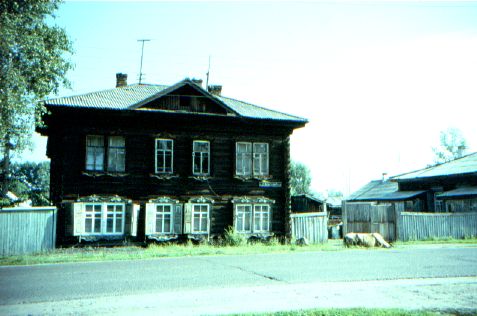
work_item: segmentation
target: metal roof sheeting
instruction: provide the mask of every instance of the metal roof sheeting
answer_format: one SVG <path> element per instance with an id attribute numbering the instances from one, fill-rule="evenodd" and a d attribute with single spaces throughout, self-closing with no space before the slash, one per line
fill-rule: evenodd
<path id="1" fill-rule="evenodd" d="M 441 193 L 436 197 L 440 198 L 444 198 L 457 197 L 464 196 L 477 195 L 477 187 L 473 186 L 475 187 L 463 187 L 448 191 Z"/>
<path id="2" fill-rule="evenodd" d="M 346 200 L 349 201 L 364 201 L 375 200 L 379 199 L 385 195 L 396 192 L 398 189 L 398 185 L 396 182 L 377 180 L 373 180 L 349 196 Z"/>
<path id="3" fill-rule="evenodd" d="M 449 162 L 426 168 L 405 174 L 393 177 L 392 179 L 398 180 L 405 180 L 425 178 L 445 176 L 455 175 L 462 174 L 477 173 L 477 152 L 476 152 Z"/>
<path id="4" fill-rule="evenodd" d="M 166 94 L 168 90 L 184 85 L 193 83 L 187 79 L 172 86 L 157 85 L 134 84 L 123 87 L 89 93 L 75 96 L 51 99 L 45 101 L 45 105 L 52 106 L 58 106 L 99 109 L 126 110 L 130 110 L 141 109 L 141 105 L 145 102 L 149 102 Z M 226 97 L 211 95 L 206 91 L 199 87 L 203 92 L 207 96 L 228 107 L 242 117 L 257 119 L 276 120 L 288 121 L 306 123 L 307 119 L 271 110 L 258 106 Z M 194 113 L 192 114 L 208 114 L 206 113 Z"/>

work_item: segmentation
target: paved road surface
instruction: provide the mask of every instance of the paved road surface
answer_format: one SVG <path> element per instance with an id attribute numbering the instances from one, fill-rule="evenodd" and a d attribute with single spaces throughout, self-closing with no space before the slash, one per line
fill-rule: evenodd
<path id="1" fill-rule="evenodd" d="M 448 308 L 477 308 L 477 247 L 416 247 L 386 250 L 352 250 L 346 251 L 232 256 L 170 258 L 149 260 L 104 262 L 0 268 L 0 314 L 32 314 L 84 313 L 88 314 L 105 313 L 153 313 L 193 314 L 276 310 L 325 306 L 381 306 L 413 308 L 429 307 Z"/>

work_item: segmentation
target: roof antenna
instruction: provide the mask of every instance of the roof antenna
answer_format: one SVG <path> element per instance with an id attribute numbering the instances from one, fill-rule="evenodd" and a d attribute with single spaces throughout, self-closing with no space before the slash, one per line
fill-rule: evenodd
<path id="1" fill-rule="evenodd" d="M 142 46 L 141 57 L 140 63 L 139 80 L 139 84 L 141 84 L 143 73 L 142 74 L 143 57 L 144 48 L 144 44 L 146 41 L 150 41 L 150 39 L 139 39 L 138 42 L 142 42 Z"/>
<path id="2" fill-rule="evenodd" d="M 209 58 L 208 69 L 206 75 L 206 91 L 209 91 L 209 79 L 210 67 L 210 63 L 211 57 L 209 54 Z"/>

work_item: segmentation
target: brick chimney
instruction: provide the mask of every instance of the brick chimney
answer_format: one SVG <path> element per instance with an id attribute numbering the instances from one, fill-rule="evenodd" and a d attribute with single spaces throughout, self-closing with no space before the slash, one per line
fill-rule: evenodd
<path id="1" fill-rule="evenodd" d="M 208 92 L 214 95 L 220 96 L 221 95 L 222 85 L 209 85 L 208 88 Z"/>
<path id="2" fill-rule="evenodd" d="M 201 87 L 202 87 L 203 80 L 201 79 L 196 79 L 194 78 L 190 80 L 192 81 L 192 82 L 197 85 Z"/>
<path id="3" fill-rule="evenodd" d="M 127 86 L 127 74 L 119 73 L 117 73 L 116 76 L 116 88 L 121 87 Z"/>

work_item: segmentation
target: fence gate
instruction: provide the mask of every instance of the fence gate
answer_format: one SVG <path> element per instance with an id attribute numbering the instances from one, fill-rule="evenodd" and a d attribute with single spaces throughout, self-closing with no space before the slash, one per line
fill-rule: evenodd
<path id="1" fill-rule="evenodd" d="M 393 205 L 389 204 L 360 203 L 343 202 L 343 212 L 342 216 L 343 220 L 343 234 L 350 232 L 375 233 L 380 233 L 386 240 L 391 241 L 396 240 L 396 220 L 395 209 Z"/>

